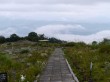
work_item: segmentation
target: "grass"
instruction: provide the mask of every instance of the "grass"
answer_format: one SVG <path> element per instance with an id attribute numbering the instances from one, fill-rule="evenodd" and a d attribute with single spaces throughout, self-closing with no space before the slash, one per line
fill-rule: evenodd
<path id="1" fill-rule="evenodd" d="M 19 82 L 20 80 L 20 75 L 24 75 L 26 79 L 25 80 L 24 82 L 28 82 L 26 81 L 32 82 L 37 79 L 35 78 L 39 75 L 40 75 L 41 72 L 45 66 L 47 61 L 53 50 L 52 46 L 51 48 L 47 47 L 39 46 L 35 45 L 37 46 L 32 46 L 37 43 L 32 43 L 31 41 L 31 45 L 28 41 L 28 43 L 20 43 L 20 44 L 16 42 L 17 43 L 13 43 L 13 50 L 12 47 L 11 43 L 12 44 L 11 42 L 10 44 L 9 46 L 8 44 L 6 48 L 6 44 L 4 44 L 1 46 L 0 47 L 0 73 L 5 72 L 9 73 L 8 74 L 8 82 Z M 7 52 L 5 51 L 8 50 L 11 52 L 13 53 L 11 54 L 10 54 Z"/>
<path id="2" fill-rule="evenodd" d="M 20 75 L 24 75 L 26 78 L 24 82 L 28 82 L 26 81 L 32 82 L 37 79 L 35 78 L 38 76 L 39 76 L 45 66 L 48 59 L 53 51 L 54 47 L 59 46 L 60 46 L 60 44 L 42 43 L 33 43 L 27 42 L 29 43 L 23 42 L 17 42 L 13 43 L 5 44 L 0 45 L 0 72 L 7 72 L 8 74 L 8 82 L 19 82 L 20 80 Z M 110 45 L 101 43 L 92 45 L 87 45 L 83 43 L 71 43 L 67 44 L 61 45 L 64 46 L 64 50 L 65 56 L 69 62 L 74 72 L 78 78 L 80 82 L 88 82 L 91 77 L 93 81 L 94 82 L 110 82 Z M 90 65 L 91 61 L 93 63 L 92 76 L 90 76 Z M 7 51 L 10 51 L 11 53 L 10 55 Z"/>
<path id="3" fill-rule="evenodd" d="M 80 82 L 88 82 L 91 77 L 93 81 L 94 82 L 110 82 L 110 45 L 101 44 L 97 45 L 81 45 L 78 43 L 77 43 L 73 46 L 69 47 L 65 47 L 64 50 L 64 51 L 66 55 L 65 55 L 69 62 L 73 70 L 78 78 Z M 90 63 L 93 62 L 92 76 L 90 76 Z"/>

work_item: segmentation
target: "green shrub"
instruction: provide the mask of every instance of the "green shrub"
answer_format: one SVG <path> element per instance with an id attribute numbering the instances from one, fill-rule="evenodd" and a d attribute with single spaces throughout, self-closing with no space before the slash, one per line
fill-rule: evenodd
<path id="1" fill-rule="evenodd" d="M 81 46 L 79 43 L 76 48 L 76 46 L 72 47 L 68 47 L 64 48 L 64 51 L 66 55 L 65 55 L 69 62 L 72 68 L 74 73 L 75 73 L 78 78 L 80 82 L 88 82 L 88 81 L 90 78 L 90 63 L 93 62 L 92 77 L 92 78 L 94 81 L 95 82 L 110 82 L 110 72 L 109 74 L 110 66 L 110 45 L 97 45 L 95 48 L 93 45 L 85 46 L 87 45 Z M 107 62 L 106 64 L 104 63 Z"/>
<path id="2" fill-rule="evenodd" d="M 110 45 L 101 45 L 99 51 L 101 53 L 110 53 Z"/>
<path id="3" fill-rule="evenodd" d="M 29 53 L 29 50 L 23 50 L 19 53 L 22 54 Z"/>

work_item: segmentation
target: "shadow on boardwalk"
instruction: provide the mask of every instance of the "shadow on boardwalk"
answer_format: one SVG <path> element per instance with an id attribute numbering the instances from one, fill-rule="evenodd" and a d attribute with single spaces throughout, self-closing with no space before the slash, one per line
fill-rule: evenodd
<path id="1" fill-rule="evenodd" d="M 64 55 L 62 50 L 59 48 L 55 49 L 55 50 L 52 55 L 49 59 L 47 65 L 45 69 L 40 77 L 40 82 L 76 82 L 74 79 L 72 74 L 66 61 L 63 55 Z"/>

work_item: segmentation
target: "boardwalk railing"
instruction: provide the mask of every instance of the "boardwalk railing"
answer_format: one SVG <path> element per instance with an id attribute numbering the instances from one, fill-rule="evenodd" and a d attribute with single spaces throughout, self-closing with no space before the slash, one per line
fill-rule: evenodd
<path id="1" fill-rule="evenodd" d="M 71 68 L 67 60 L 66 58 L 66 60 L 67 64 L 71 73 L 73 77 L 76 82 L 79 82 L 78 78 L 76 77 Z"/>

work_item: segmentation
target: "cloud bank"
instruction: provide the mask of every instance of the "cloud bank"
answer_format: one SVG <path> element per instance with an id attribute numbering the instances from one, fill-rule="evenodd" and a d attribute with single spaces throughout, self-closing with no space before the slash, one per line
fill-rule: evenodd
<path id="1" fill-rule="evenodd" d="M 8 27 L 7 29 L 3 29 L 3 27 L 0 31 L 0 35 L 2 35 L 8 37 L 12 34 L 15 33 L 16 33 L 20 36 L 23 36 L 24 35 L 23 32 L 27 30 L 28 30 L 29 33 L 29 30 L 34 31 L 39 34 L 44 34 L 48 37 L 55 37 L 59 39 L 71 42 L 71 41 L 78 42 L 82 42 L 82 41 L 86 43 L 90 43 L 94 41 L 98 41 L 99 42 L 103 40 L 105 38 L 106 38 L 110 39 L 110 30 L 103 30 L 92 34 L 84 35 L 79 33 L 84 32 L 86 32 L 90 30 L 85 27 L 81 25 L 77 24 L 51 24 L 49 25 L 42 26 L 40 27 L 36 27 L 36 29 L 32 29 L 29 27 L 24 27 L 22 28 L 21 26 L 20 30 L 21 28 L 20 33 L 18 29 L 20 28 Z M 27 31 L 25 35 L 26 35 L 28 34 Z M 77 33 L 77 34 L 74 33 L 78 32 Z"/>
<path id="2" fill-rule="evenodd" d="M 109 38 L 110 32 L 110 28 L 104 29 L 106 26 L 106 24 L 103 28 L 99 26 L 99 27 L 97 25 L 97 24 L 102 23 L 107 23 L 109 27 L 110 25 L 110 0 L 0 0 L 0 35 L 8 36 L 13 33 L 16 33 L 20 35 L 24 35 L 31 31 L 35 31 L 35 32 L 39 33 L 43 33 L 48 36 L 53 37 L 53 36 L 63 40 L 70 41 L 83 41 L 88 43 L 94 41 L 94 40 L 99 41 L 100 41 L 104 38 Z M 92 29 L 83 25 L 84 23 L 92 25 L 93 24 L 95 25 Z M 84 35 L 84 32 L 89 32 L 88 35 Z M 96 33 L 97 28 L 101 28 L 99 32 L 99 29 Z M 35 23 L 25 22 L 28 21 L 34 22 Z M 47 21 L 49 21 L 49 24 L 46 24 Z M 90 29 L 92 31 L 92 35 L 90 32 Z M 39 23 L 36 22 L 40 21 L 40 23 Z M 33 29 L 36 27 L 36 29 L 34 30 Z M 60 23 L 57 22 L 61 21 L 60 22 Z M 22 20 L 22 25 L 21 23 Z M 4 19 L 4 23 L 3 21 Z"/>
<path id="3" fill-rule="evenodd" d="M 18 19 L 35 20 L 56 21 L 69 21 L 86 22 L 110 22 L 110 16 L 109 18 L 110 10 L 109 12 L 110 7 L 110 3 L 99 3 L 91 5 L 80 5 L 73 3 L 75 4 L 66 4 L 66 1 L 65 4 L 61 3 L 62 4 L 37 4 L 39 3 L 32 4 L 28 4 L 22 3 L 24 4 L 18 3 L 6 3 L 0 4 L 0 17 L 3 17 L 15 20 Z M 46 0 L 48 1 L 50 0 Z M 80 1 L 81 3 L 81 0 Z"/>
<path id="4" fill-rule="evenodd" d="M 8 37 L 12 34 L 17 32 L 16 31 L 14 28 L 10 27 L 6 28 L 8 29 L 4 29 L 0 30 L 0 35 L 2 35 Z"/>
<path id="5" fill-rule="evenodd" d="M 49 37 L 53 37 L 53 36 L 62 40 L 68 41 L 81 42 L 82 41 L 86 43 L 90 43 L 94 41 L 98 41 L 98 42 L 103 40 L 104 38 L 108 38 L 109 40 L 110 36 L 110 30 L 106 30 L 98 32 L 93 34 L 87 35 L 76 35 L 72 32 L 74 31 L 78 31 L 76 32 L 80 31 L 78 32 L 85 31 L 86 31 L 86 28 L 82 27 L 84 26 L 78 25 L 48 25 L 44 26 L 41 27 L 37 28 L 36 28 L 35 32 L 42 34 L 44 34 Z"/>
<path id="6" fill-rule="evenodd" d="M 78 4 L 89 4 L 103 2 L 110 2 L 110 0 L 0 0 L 0 3 L 17 3 L 28 4 L 32 4 L 36 3 L 41 4 L 61 4 L 59 3 L 68 4 L 75 4 L 73 3 Z"/>
<path id="7" fill-rule="evenodd" d="M 55 25 L 48 25 L 40 27 L 35 30 L 35 32 L 39 33 L 43 33 L 49 36 L 56 34 L 54 35 L 59 34 L 71 34 L 75 31 L 81 31 L 86 29 L 82 26 L 80 25 L 75 24 L 77 25 L 68 25 L 70 24 L 66 25 L 59 24 Z"/>

